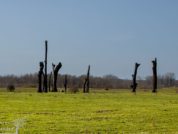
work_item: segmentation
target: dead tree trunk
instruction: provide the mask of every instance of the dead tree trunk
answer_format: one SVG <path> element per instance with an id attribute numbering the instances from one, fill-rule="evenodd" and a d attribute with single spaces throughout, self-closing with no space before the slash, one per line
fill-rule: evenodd
<path id="1" fill-rule="evenodd" d="M 67 75 L 65 75 L 64 83 L 65 93 L 67 92 L 67 83 L 68 85 Z"/>
<path id="2" fill-rule="evenodd" d="M 85 79 L 83 90 L 84 93 L 89 93 L 89 89 L 90 87 L 89 88 L 90 84 L 90 64 L 88 67 L 87 77 Z"/>
<path id="3" fill-rule="evenodd" d="M 53 88 L 53 92 L 57 92 L 57 82 L 58 72 L 62 66 L 61 61 L 56 67 L 53 63 L 53 69 L 54 67 L 53 72 L 53 78 L 54 76 L 53 80 L 54 78 Z"/>
<path id="4" fill-rule="evenodd" d="M 153 88 L 152 92 L 155 93 L 157 92 L 157 59 L 155 58 L 156 59 L 152 61 L 153 66 L 152 71 L 153 69 Z"/>
<path id="5" fill-rule="evenodd" d="M 44 73 L 43 72 L 44 66 L 43 62 L 40 62 L 39 67 L 40 65 L 40 69 L 38 73 L 38 92 L 41 92 L 39 93 L 43 92 L 42 83 L 42 81 Z"/>
<path id="6" fill-rule="evenodd" d="M 51 83 L 52 75 L 52 71 L 49 76 L 49 78 L 48 89 L 49 93 L 51 90 Z"/>
<path id="7" fill-rule="evenodd" d="M 47 77 L 47 58 L 48 46 L 48 42 L 46 39 L 45 44 L 45 59 L 44 64 L 45 62 L 45 68 L 44 81 L 44 90 L 43 88 L 44 92 L 48 92 L 48 88 Z"/>
<path id="8" fill-rule="evenodd" d="M 132 92 L 134 92 L 135 94 L 136 90 L 138 84 L 136 82 L 137 73 L 138 67 L 141 65 L 137 63 L 135 63 L 135 70 L 133 76 L 132 74 L 133 80 L 133 82 L 131 86 L 132 90 Z"/>

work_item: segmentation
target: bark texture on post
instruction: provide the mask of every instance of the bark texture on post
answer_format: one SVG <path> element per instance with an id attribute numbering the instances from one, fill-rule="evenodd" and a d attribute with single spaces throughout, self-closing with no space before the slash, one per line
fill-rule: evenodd
<path id="1" fill-rule="evenodd" d="M 90 65 L 88 66 L 87 77 L 85 79 L 83 90 L 84 93 L 89 93 L 90 83 Z"/>
<path id="2" fill-rule="evenodd" d="M 65 75 L 64 84 L 65 94 L 67 91 L 67 83 L 68 85 L 67 75 Z"/>
<path id="3" fill-rule="evenodd" d="M 53 90 L 51 91 L 56 92 L 57 92 L 57 82 L 58 72 L 62 66 L 62 65 L 61 61 L 56 67 L 53 63 L 53 78 L 54 76 L 53 81 L 54 79 L 53 84 Z"/>
<path id="4" fill-rule="evenodd" d="M 152 71 L 153 69 L 153 88 L 152 92 L 155 93 L 157 92 L 157 58 L 154 58 L 156 59 L 152 61 L 153 66 Z"/>
<path id="5" fill-rule="evenodd" d="M 42 81 L 44 73 L 43 72 L 44 66 L 43 62 L 40 62 L 39 67 L 40 65 L 40 69 L 38 73 L 38 92 L 43 92 L 42 83 Z"/>
<path id="6" fill-rule="evenodd" d="M 49 76 L 49 78 L 48 89 L 49 93 L 51 90 L 51 83 L 52 75 L 52 71 Z"/>
<path id="7" fill-rule="evenodd" d="M 135 70 L 133 76 L 132 74 L 133 80 L 133 82 L 131 86 L 132 90 L 132 92 L 134 92 L 135 94 L 136 90 L 138 84 L 136 82 L 137 73 L 138 67 L 141 65 L 137 63 L 135 63 Z"/>
<path id="8" fill-rule="evenodd" d="M 43 88 L 44 92 L 48 92 L 48 85 L 47 81 L 48 83 L 47 76 L 47 60 L 48 46 L 48 42 L 46 39 L 45 44 L 45 59 L 44 64 L 45 62 L 45 68 L 44 81 L 44 90 Z"/>

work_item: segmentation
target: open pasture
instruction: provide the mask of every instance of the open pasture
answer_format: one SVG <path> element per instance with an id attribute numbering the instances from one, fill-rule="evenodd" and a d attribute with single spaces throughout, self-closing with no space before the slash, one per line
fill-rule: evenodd
<path id="1" fill-rule="evenodd" d="M 34 89 L 26 89 L 27 91 L 23 93 L 23 89 L 16 90 L 16 92 L 7 92 L 1 88 L 0 97 L 0 133 L 14 133 L 17 128 L 19 133 L 32 134 L 50 134 L 69 133 L 73 134 L 84 133 L 106 133 L 110 134 L 123 133 L 134 133 L 138 134 L 143 133 L 178 133 L 178 94 L 176 93 L 176 89 L 172 88 L 173 89 L 162 89 L 156 94 L 151 93 L 151 91 L 146 91 L 138 90 L 137 95 L 133 94 L 130 90 L 111 90 L 107 91 L 103 90 L 91 90 L 91 93 L 87 94 L 79 93 L 74 94 L 70 93 L 44 93 L 40 94 L 35 92 Z"/>

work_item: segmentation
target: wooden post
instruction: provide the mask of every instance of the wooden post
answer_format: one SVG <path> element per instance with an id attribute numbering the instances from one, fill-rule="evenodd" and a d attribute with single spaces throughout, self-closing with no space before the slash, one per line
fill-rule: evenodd
<path id="1" fill-rule="evenodd" d="M 89 93 L 90 85 L 90 64 L 88 67 L 87 78 L 88 83 L 87 81 L 87 87 L 86 92 Z"/>
<path id="2" fill-rule="evenodd" d="M 155 93 L 157 92 L 157 58 L 154 58 L 156 59 L 152 61 L 153 66 L 152 71 L 153 69 L 153 88 L 152 92 Z"/>
<path id="3" fill-rule="evenodd" d="M 44 92 L 48 92 L 48 85 L 47 80 L 48 82 L 47 77 L 47 58 L 48 46 L 48 42 L 46 39 L 45 44 L 45 59 L 44 64 L 45 62 L 45 68 L 44 81 L 44 90 L 43 88 Z"/>
<path id="4" fill-rule="evenodd" d="M 65 93 L 67 92 L 67 83 L 68 85 L 67 75 L 65 75 L 64 83 Z"/>
<path id="5" fill-rule="evenodd" d="M 43 92 L 42 85 L 42 80 L 44 73 L 43 72 L 44 66 L 43 62 L 40 62 L 39 67 L 40 65 L 40 69 L 38 73 L 38 92 L 41 92 L 39 93 Z"/>
<path id="6" fill-rule="evenodd" d="M 88 66 L 87 77 L 86 76 L 85 80 L 83 88 L 83 92 L 85 93 L 89 93 L 90 85 L 90 65 Z"/>
<path id="7" fill-rule="evenodd" d="M 137 63 L 135 63 L 135 70 L 133 76 L 132 74 L 133 80 L 133 82 L 131 86 L 132 90 L 132 92 L 134 92 L 135 94 L 136 90 L 138 84 L 136 82 L 137 73 L 138 67 L 141 65 Z"/>
<path id="8" fill-rule="evenodd" d="M 51 83 L 52 75 L 52 71 L 49 76 L 49 78 L 48 89 L 49 93 L 51 90 Z"/>
<path id="9" fill-rule="evenodd" d="M 53 88 L 53 92 L 57 92 L 57 82 L 58 72 L 62 66 L 62 63 L 60 61 L 59 63 L 56 67 L 53 63 L 53 69 L 54 67 L 53 71 L 54 79 Z"/>

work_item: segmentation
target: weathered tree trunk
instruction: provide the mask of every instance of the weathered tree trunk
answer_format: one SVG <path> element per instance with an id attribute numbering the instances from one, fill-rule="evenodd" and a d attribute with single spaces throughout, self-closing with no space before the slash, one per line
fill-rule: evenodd
<path id="1" fill-rule="evenodd" d="M 65 75 L 64 86 L 65 90 L 65 94 L 67 91 L 67 83 L 68 85 L 67 75 Z"/>
<path id="2" fill-rule="evenodd" d="M 90 66 L 89 64 L 88 69 L 87 76 L 84 83 L 83 92 L 85 93 L 89 93 L 90 85 Z"/>
<path id="3" fill-rule="evenodd" d="M 136 82 L 137 73 L 138 67 L 141 65 L 137 63 L 135 63 L 135 70 L 133 76 L 132 74 L 133 80 L 133 82 L 131 86 L 132 90 L 132 92 L 134 92 L 135 94 L 136 90 L 138 84 Z"/>
<path id="4" fill-rule="evenodd" d="M 83 88 L 83 93 L 86 93 L 86 88 L 87 78 L 85 78 L 85 80 Z"/>
<path id="5" fill-rule="evenodd" d="M 39 62 L 41 63 L 38 65 L 40 65 L 40 69 L 38 73 L 38 92 L 43 92 L 42 84 L 42 80 L 44 73 L 43 72 L 44 66 L 43 62 Z"/>
<path id="6" fill-rule="evenodd" d="M 156 59 L 152 61 L 153 65 L 153 69 L 152 67 L 153 73 L 153 88 L 152 92 L 155 93 L 157 92 L 157 59 L 155 58 Z"/>
<path id="7" fill-rule="evenodd" d="M 49 93 L 51 90 L 51 83 L 52 75 L 52 71 L 49 76 L 49 78 L 48 89 Z"/>
<path id="8" fill-rule="evenodd" d="M 46 39 L 45 44 L 45 59 L 44 64 L 45 62 L 45 68 L 44 81 L 44 90 L 43 88 L 44 92 L 48 92 L 48 85 L 47 81 L 48 83 L 47 76 L 47 58 L 48 46 L 48 42 Z"/>
<path id="9" fill-rule="evenodd" d="M 62 66 L 61 61 L 56 67 L 53 63 L 54 70 L 53 68 L 53 74 L 54 76 L 53 75 L 54 79 L 53 88 L 53 92 L 57 92 L 57 82 L 58 72 Z"/>

